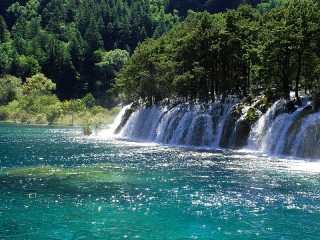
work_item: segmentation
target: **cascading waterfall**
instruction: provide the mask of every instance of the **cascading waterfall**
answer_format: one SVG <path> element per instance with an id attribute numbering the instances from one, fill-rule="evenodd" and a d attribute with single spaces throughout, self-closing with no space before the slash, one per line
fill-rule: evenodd
<path id="1" fill-rule="evenodd" d="M 320 115 L 319 113 L 315 113 L 310 115 L 304 119 L 303 120 L 298 132 L 295 137 L 295 139 L 293 142 L 292 147 L 290 151 L 290 154 L 294 156 L 305 157 L 319 158 L 320 154 Z"/>
<path id="2" fill-rule="evenodd" d="M 132 114 L 120 133 L 119 136 L 123 137 L 137 140 L 154 141 L 154 139 L 157 134 L 156 130 L 162 117 L 166 111 L 167 107 L 162 107 L 158 105 L 153 105 L 152 107 L 146 108 L 141 108 L 133 113 Z"/>
<path id="3" fill-rule="evenodd" d="M 127 105 L 123 107 L 122 108 L 121 110 L 115 119 L 114 120 L 112 124 L 108 126 L 109 127 L 103 130 L 99 133 L 99 136 L 104 137 L 110 137 L 114 135 L 116 131 L 116 130 L 120 124 L 122 120 L 122 119 L 126 112 L 131 106 L 132 105 Z"/>
<path id="4" fill-rule="evenodd" d="M 283 111 L 285 107 L 286 103 L 284 100 L 280 100 L 273 105 L 256 123 L 252 128 L 248 141 L 248 148 L 271 154 L 282 155 L 289 155 L 297 157 L 316 158 L 320 158 L 320 114 L 319 112 L 308 115 L 308 110 L 312 107 L 301 107 L 291 113 Z"/>
<path id="5" fill-rule="evenodd" d="M 249 137 L 248 140 L 248 146 L 246 146 L 250 149 L 261 149 L 262 143 L 268 129 L 270 129 L 271 124 L 274 122 L 274 118 L 276 114 L 279 110 L 283 108 L 284 102 L 281 100 L 275 103 L 267 112 L 267 113 L 261 116 L 253 127 Z"/>
<path id="6" fill-rule="evenodd" d="M 248 106 L 244 108 L 243 107 L 241 114 L 241 115 L 237 121 L 235 123 L 233 128 L 231 132 L 231 135 L 228 142 L 228 147 L 232 148 L 236 148 L 236 139 L 238 131 L 242 121 L 243 121 L 247 114 L 250 107 Z"/>
<path id="7" fill-rule="evenodd" d="M 122 119 L 127 109 L 128 109 L 132 106 L 131 105 L 127 105 L 123 107 L 122 108 L 121 110 L 115 119 L 113 123 L 108 130 L 108 133 L 109 131 L 112 135 L 114 133 L 121 122 Z"/>
<path id="8" fill-rule="evenodd" d="M 260 150 L 264 152 L 275 153 L 280 153 L 275 151 L 275 149 L 279 149 L 283 144 L 283 138 L 289 127 L 288 121 L 292 123 L 296 114 L 293 114 L 294 116 L 291 116 L 291 114 L 287 113 L 280 114 L 284 107 L 286 103 L 284 100 L 278 100 L 267 112 L 267 113 L 260 117 L 256 124 L 253 127 L 248 140 L 248 148 Z M 280 136 L 282 136 L 282 138 L 280 141 Z"/>
<path id="9" fill-rule="evenodd" d="M 163 144 L 193 146 L 214 148 L 238 148 L 244 146 L 237 144 L 239 139 L 245 143 L 245 148 L 256 150 L 270 154 L 285 155 L 290 155 L 300 157 L 320 158 L 320 113 L 310 113 L 310 107 L 304 106 L 290 112 L 286 110 L 287 101 L 283 100 L 279 100 L 272 105 L 264 115 L 262 112 L 252 125 L 243 125 L 243 121 L 247 118 L 251 108 L 255 106 L 256 102 L 241 108 L 240 114 L 234 115 L 237 104 L 231 103 L 223 103 L 216 102 L 209 104 L 183 103 L 173 106 L 169 104 L 158 104 L 151 107 L 141 107 L 132 113 L 122 128 L 118 136 L 135 140 L 155 142 Z M 241 135 L 243 131 L 244 126 L 249 126 L 248 134 Z M 238 118 L 234 119 L 236 115 Z"/>
<path id="10" fill-rule="evenodd" d="M 231 105 L 229 104 L 214 103 L 210 104 L 199 104 L 183 103 L 171 108 L 168 106 L 154 105 L 148 108 L 141 108 L 133 113 L 119 134 L 120 137 L 138 140 L 149 141 L 166 144 L 175 145 L 201 146 L 212 147 L 219 147 L 220 140 L 227 117 L 230 116 Z"/>

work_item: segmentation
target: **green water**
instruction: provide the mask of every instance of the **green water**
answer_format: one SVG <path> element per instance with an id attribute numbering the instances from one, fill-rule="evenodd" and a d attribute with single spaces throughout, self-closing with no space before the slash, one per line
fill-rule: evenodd
<path id="1" fill-rule="evenodd" d="M 297 160 L 263 156 L 242 152 L 191 150 L 118 140 L 103 135 L 91 137 L 83 137 L 80 129 L 72 128 L 38 127 L 0 124 L 0 239 L 319 239 L 320 233 L 320 161 Z"/>

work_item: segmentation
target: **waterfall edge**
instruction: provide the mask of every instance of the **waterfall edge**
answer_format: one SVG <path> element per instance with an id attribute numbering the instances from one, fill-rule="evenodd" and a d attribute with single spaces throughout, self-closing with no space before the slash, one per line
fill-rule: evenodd
<path id="1" fill-rule="evenodd" d="M 226 103 L 215 102 L 211 103 L 201 103 L 187 102 L 176 104 L 161 103 L 148 107 L 136 104 L 127 109 L 115 131 L 118 137 L 147 142 L 151 142 L 168 145 L 190 147 L 199 147 L 209 149 L 246 149 L 273 155 L 284 155 L 305 158 L 320 159 L 320 112 L 313 112 L 309 105 L 288 107 L 292 102 L 281 100 L 272 103 L 268 102 L 264 96 L 257 98 L 243 101 L 236 103 L 232 102 Z"/>

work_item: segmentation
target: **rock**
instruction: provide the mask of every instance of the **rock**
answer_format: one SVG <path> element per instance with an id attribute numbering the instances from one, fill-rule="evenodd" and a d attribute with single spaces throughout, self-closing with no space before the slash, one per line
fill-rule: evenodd
<path id="1" fill-rule="evenodd" d="M 287 103 L 286 102 L 285 109 L 288 113 L 292 113 L 297 110 L 297 109 L 294 102 L 291 100 Z"/>

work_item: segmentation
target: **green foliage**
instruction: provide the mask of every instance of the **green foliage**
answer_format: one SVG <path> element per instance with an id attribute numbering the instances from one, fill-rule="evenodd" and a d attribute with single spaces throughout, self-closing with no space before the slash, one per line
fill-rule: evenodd
<path id="1" fill-rule="evenodd" d="M 86 107 L 86 108 L 91 109 L 96 105 L 96 102 L 92 94 L 91 93 L 87 93 L 89 94 L 86 94 L 84 98 L 83 97 L 82 101 Z"/>
<path id="2" fill-rule="evenodd" d="M 40 95 L 24 95 L 19 101 L 19 108 L 23 111 L 30 115 L 35 116 L 38 114 L 45 114 L 46 117 L 49 124 L 53 124 L 56 119 L 58 118 L 61 113 L 60 101 L 58 99 L 55 95 L 47 94 L 42 94 Z"/>
<path id="3" fill-rule="evenodd" d="M 3 83 L 6 88 L 5 91 L 4 100 L 7 105 L 2 108 L 2 120 L 12 120 L 17 122 L 21 122 L 42 124 L 46 123 L 50 124 L 54 124 L 62 114 L 62 110 L 61 103 L 57 96 L 50 92 L 55 89 L 55 84 L 49 79 L 42 74 L 37 74 L 25 80 L 27 81 L 21 85 L 21 80 L 11 76 L 6 76 L 0 80 L 1 86 Z"/>
<path id="4" fill-rule="evenodd" d="M 257 9 L 258 9 L 260 13 L 266 13 L 276 7 L 284 4 L 288 2 L 288 0 L 263 0 L 262 2 L 257 5 Z"/>
<path id="5" fill-rule="evenodd" d="M 10 102 L 14 100 L 18 97 L 20 93 L 20 88 L 22 83 L 20 79 L 13 76 L 7 75 L 1 78 L 0 79 L 0 105 L 6 105 Z"/>
<path id="6" fill-rule="evenodd" d="M 10 32 L 9 32 L 5 21 L 3 17 L 1 15 L 0 18 L 0 43 L 8 42 L 10 39 Z"/>
<path id="7" fill-rule="evenodd" d="M 0 107 L 0 120 L 24 123 L 39 124 L 48 124 L 79 125 L 83 127 L 85 135 L 90 135 L 94 130 L 96 134 L 104 124 L 111 124 L 113 120 L 119 111 L 119 108 L 115 108 L 110 111 L 100 106 L 95 106 L 95 100 L 91 94 L 87 94 L 83 99 L 78 99 L 61 102 L 56 95 L 51 93 L 55 86 L 52 82 L 42 74 L 37 74 L 28 79 L 21 87 L 21 80 L 12 76 L 5 76 L 4 78 L 0 78 L 0 92 L 4 105 Z"/>
<path id="8" fill-rule="evenodd" d="M 27 56 L 21 55 L 23 56 L 19 56 L 15 61 L 17 62 L 15 63 L 17 70 L 16 75 L 23 79 L 24 79 L 27 77 L 29 77 L 39 72 L 40 71 L 40 67 L 38 62 L 34 57 L 30 56 L 25 57 Z"/>
<path id="9" fill-rule="evenodd" d="M 294 90 L 298 101 L 300 89 L 313 92 L 314 100 L 318 99 L 316 93 L 319 88 L 318 84 L 320 64 L 319 46 L 320 24 L 320 11 L 319 2 L 312 0 L 297 1 L 293 0 L 279 2 L 263 15 L 257 10 L 248 5 L 241 5 L 235 10 L 229 10 L 224 14 L 193 13 L 188 16 L 187 20 L 176 25 L 167 33 L 156 39 L 149 39 L 138 46 L 134 52 L 131 58 L 117 76 L 116 89 L 126 95 L 128 99 L 134 99 L 141 98 L 150 104 L 168 97 L 182 97 L 186 100 L 214 101 L 218 96 L 223 102 L 228 95 L 242 98 L 252 93 L 265 94 L 269 96 L 271 92 L 278 97 L 289 98 L 290 91 Z"/>
<path id="10" fill-rule="evenodd" d="M 207 13 L 195 14 L 185 22 L 178 24 L 169 32 L 157 40 L 149 40 L 138 46 L 129 62 L 118 76 L 117 82 L 117 86 L 124 88 L 124 92 L 131 97 L 138 96 L 148 101 L 148 103 L 155 102 L 164 98 L 174 96 L 183 97 L 186 99 L 200 99 L 206 101 L 215 99 L 215 94 L 224 95 L 241 87 L 248 88 L 247 83 L 247 76 L 250 69 L 250 63 L 245 59 L 245 55 L 252 47 L 247 45 L 245 41 L 241 42 L 244 33 L 241 28 L 248 26 L 248 18 L 255 20 L 259 18 L 259 14 L 250 7 L 244 8 L 244 7 L 235 12 L 231 11 L 224 15 L 211 15 Z M 238 14 L 245 10 L 247 11 L 245 16 Z M 250 32 L 255 30 L 248 29 L 248 34 L 250 37 Z M 228 25 L 229 20 L 233 25 Z M 250 40 L 254 40 L 253 36 Z"/>
<path id="11" fill-rule="evenodd" d="M 85 123 L 83 127 L 83 131 L 84 135 L 88 136 L 92 134 L 92 131 L 91 122 L 87 122 L 89 123 Z"/>
<path id="12" fill-rule="evenodd" d="M 45 115 L 49 125 L 51 125 L 55 123 L 61 115 L 62 113 L 61 103 L 57 101 L 58 102 L 52 101 L 50 105 L 49 104 L 45 110 L 44 109 Z"/>
<path id="13" fill-rule="evenodd" d="M 2 107 L 2 111 L 4 115 L 3 116 L 2 120 L 7 120 L 11 119 L 15 121 L 16 121 L 16 115 L 22 110 L 19 107 L 19 102 L 17 100 L 13 100 L 15 101 L 11 101 L 8 105 Z"/>
<path id="14" fill-rule="evenodd" d="M 92 134 L 92 126 L 93 120 L 92 115 L 88 112 L 87 111 L 82 113 L 81 114 L 81 124 L 83 128 L 83 134 L 87 136 Z"/>
<path id="15" fill-rule="evenodd" d="M 318 75 L 319 63 L 319 2 L 314 0 L 249 0 L 245 1 L 203 0 L 199 1 L 189 0 L 111 0 L 88 1 L 38 0 L 1 0 L 0 9 L 0 76 L 13 75 L 24 80 L 35 74 L 42 72 L 56 84 L 55 94 L 62 100 L 79 99 L 89 92 L 93 94 L 97 104 L 108 106 L 113 104 L 112 98 L 118 93 L 121 99 L 125 95 L 130 99 L 143 98 L 150 104 L 166 97 L 182 97 L 187 100 L 198 99 L 204 101 L 214 100 L 220 97 L 224 100 L 227 95 L 245 96 L 254 90 L 272 90 L 287 98 L 290 90 L 295 89 L 297 100 L 301 88 L 316 93 L 315 79 L 319 79 Z M 124 65 L 125 69 L 118 73 Z M 131 59 L 127 58 L 134 52 Z M 115 89 L 109 90 L 115 85 Z M 251 5 L 240 5 L 246 3 Z"/>
<path id="16" fill-rule="evenodd" d="M 151 104 L 155 101 L 156 102 L 162 99 L 165 94 L 169 95 L 172 89 L 169 88 L 173 77 L 173 70 L 174 66 L 168 57 L 163 52 L 167 45 L 167 43 L 163 41 L 158 41 L 151 39 L 149 39 L 140 45 L 135 51 L 133 55 L 126 65 L 118 75 L 117 78 L 116 88 L 121 91 L 124 91 L 130 99 L 134 99 L 138 97 L 141 97 Z"/>
<path id="17" fill-rule="evenodd" d="M 49 94 L 51 91 L 56 89 L 56 84 L 51 81 L 51 80 L 44 76 L 44 74 L 40 73 L 35 75 L 34 75 L 31 77 L 26 79 L 26 81 L 22 86 L 22 90 L 24 94 L 29 95 L 45 94 Z"/>
<path id="18" fill-rule="evenodd" d="M 156 29 L 158 37 L 180 19 L 176 12 L 165 12 L 167 1 L 141 1 L 137 0 L 131 1 L 125 0 L 109 1 L 105 0 L 93 1 L 71 1 L 55 0 L 51 1 L 37 0 L 21 0 L 17 1 L 1 0 L 0 9 L 0 76 L 7 74 L 15 75 L 24 79 L 41 71 L 58 85 L 56 92 L 60 99 L 82 98 L 88 91 L 93 93 L 100 103 L 105 104 L 111 98 L 105 93 L 110 89 L 114 79 L 114 73 L 105 75 L 106 68 L 112 67 L 117 72 L 132 50 L 141 42 L 147 38 L 153 36 Z M 118 62 L 108 62 L 105 58 L 95 62 L 94 52 L 100 49 Z"/>
<path id="19" fill-rule="evenodd" d="M 310 62 L 314 62 L 314 58 L 318 58 L 317 54 L 313 54 L 318 51 L 317 40 L 320 29 L 319 24 L 319 4 L 311 0 L 299 1 L 290 0 L 283 6 L 275 8 L 264 16 L 264 26 L 263 31 L 265 35 L 264 42 L 264 50 L 262 58 L 262 63 L 264 66 L 264 81 L 269 80 L 273 86 L 279 86 L 279 92 L 283 97 L 288 98 L 290 90 L 294 85 L 296 93 L 296 98 L 298 98 L 299 85 L 301 84 L 301 79 L 313 78 L 313 73 L 317 67 L 311 68 Z M 303 70 L 310 67 L 310 72 L 304 75 Z"/>
<path id="20" fill-rule="evenodd" d="M 65 114 L 73 114 L 75 113 L 84 111 L 86 107 L 84 103 L 84 102 L 79 99 L 75 99 L 77 100 L 64 101 L 63 104 L 63 110 Z"/>
<path id="21" fill-rule="evenodd" d="M 98 78 L 96 82 L 96 87 L 98 94 L 96 94 L 98 99 L 100 103 L 103 103 L 103 99 L 109 99 L 113 95 L 109 90 L 114 84 L 114 79 L 117 73 L 124 65 L 128 60 L 130 56 L 128 51 L 119 49 L 108 51 L 99 50 L 95 52 L 95 56 L 97 61 L 96 65 L 98 74 Z"/>
<path id="22" fill-rule="evenodd" d="M 0 76 L 13 75 L 24 79 L 37 73 L 42 72 L 57 85 L 56 94 L 62 100 L 81 98 L 90 91 L 100 104 L 106 106 L 111 104 L 116 91 L 111 94 L 110 90 L 114 83 L 115 73 L 121 68 L 123 63 L 127 61 L 128 53 L 132 54 L 137 45 L 150 37 L 159 38 L 175 25 L 185 19 L 190 9 L 194 11 L 206 11 L 213 12 L 224 11 L 228 8 L 235 8 L 243 1 L 225 1 L 217 0 L 213 1 L 175 0 L 116 0 L 83 1 L 43 0 L 1 0 L 0 9 Z M 96 59 L 95 52 L 101 50 L 105 55 L 104 59 Z M 162 78 L 165 84 L 172 75 L 171 73 Z M 255 6 L 260 1 L 254 0 L 245 1 Z M 119 59 L 115 62 L 110 62 L 108 58 Z M 172 68 L 172 61 L 164 67 Z M 161 64 L 167 62 L 160 60 Z"/>
<path id="23" fill-rule="evenodd" d="M 0 43 L 0 57 L 1 55 L 0 62 L 0 76 L 9 75 L 10 71 L 12 67 L 14 55 L 15 55 L 15 51 L 12 45 L 12 43 L 8 42 L 6 43 Z"/>
<path id="24" fill-rule="evenodd" d="M 62 111 L 65 117 L 66 116 L 71 116 L 71 123 L 70 123 L 73 127 L 74 123 L 74 118 L 76 114 L 80 112 L 84 112 L 86 110 L 86 106 L 85 106 L 84 102 L 79 99 L 75 100 L 65 101 L 62 103 Z"/>
<path id="25" fill-rule="evenodd" d="M 106 52 L 102 52 L 100 58 L 101 58 L 101 62 L 97 63 L 96 65 L 101 68 L 102 68 L 107 71 L 109 70 L 110 71 L 114 74 L 117 70 L 118 72 L 128 60 L 129 58 L 129 53 L 125 50 L 117 49 Z"/>

